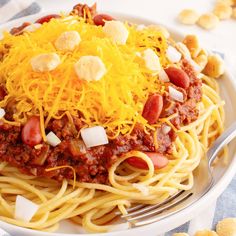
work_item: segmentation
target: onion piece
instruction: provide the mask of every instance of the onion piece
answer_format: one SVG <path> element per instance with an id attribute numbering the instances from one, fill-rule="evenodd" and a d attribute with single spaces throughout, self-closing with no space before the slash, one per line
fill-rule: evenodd
<path id="1" fill-rule="evenodd" d="M 197 76 L 198 79 L 203 79 L 204 76 L 206 76 L 202 73 L 199 73 Z"/>
<path id="2" fill-rule="evenodd" d="M 87 148 L 93 147 L 101 145 L 108 144 L 108 140 L 105 129 L 101 126 L 95 126 L 93 127 L 81 129 L 81 136 Z"/>
<path id="3" fill-rule="evenodd" d="M 48 133 L 46 137 L 47 141 L 47 143 L 54 147 L 55 147 L 61 143 L 61 141 L 56 135 L 56 134 L 51 131 L 51 132 Z"/>
<path id="4" fill-rule="evenodd" d="M 159 80 L 163 82 L 169 82 L 170 81 L 168 76 L 164 69 L 161 69 L 159 73 Z"/>
<path id="5" fill-rule="evenodd" d="M 167 125 L 164 125 L 162 128 L 162 130 L 164 134 L 168 134 L 171 130 L 171 127 Z"/>
<path id="6" fill-rule="evenodd" d="M 201 65 L 198 65 L 195 61 L 191 59 L 187 59 L 189 63 L 193 68 L 195 72 L 200 73 L 202 69 L 200 66 Z"/>
<path id="7" fill-rule="evenodd" d="M 4 109 L 2 108 L 0 108 L 0 119 L 4 117 L 6 113 Z"/>
<path id="8" fill-rule="evenodd" d="M 24 221 L 25 222 L 30 222 L 30 221 L 35 214 L 39 208 L 39 205 L 38 205 L 27 199 L 19 195 L 18 194 L 16 198 L 15 209 L 15 219 Z"/>
<path id="9" fill-rule="evenodd" d="M 179 62 L 182 56 L 180 52 L 178 50 L 171 46 L 168 46 L 166 53 L 166 55 L 169 61 L 173 63 L 175 63 Z"/>
<path id="10" fill-rule="evenodd" d="M 185 44 L 181 42 L 177 42 L 175 46 L 178 51 L 182 54 L 184 58 L 189 59 L 191 59 L 191 55 L 189 50 Z"/>
<path id="11" fill-rule="evenodd" d="M 132 186 L 138 190 L 144 195 L 142 196 L 148 196 L 149 195 L 149 191 L 148 187 L 142 184 L 137 183 L 133 183 Z"/>
<path id="12" fill-rule="evenodd" d="M 169 86 L 169 94 L 172 99 L 175 100 L 179 102 L 183 102 L 184 100 L 184 98 L 183 93 L 182 93 L 171 86 Z"/>

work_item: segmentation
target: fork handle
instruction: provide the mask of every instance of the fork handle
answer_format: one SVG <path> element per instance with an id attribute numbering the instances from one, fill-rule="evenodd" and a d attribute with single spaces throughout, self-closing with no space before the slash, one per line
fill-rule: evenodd
<path id="1" fill-rule="evenodd" d="M 211 165 L 217 156 L 217 155 L 222 148 L 233 140 L 236 136 L 236 122 L 234 122 L 230 127 L 225 130 L 215 141 L 211 148 L 207 151 L 207 155 L 209 162 L 209 166 L 211 166 Z"/>

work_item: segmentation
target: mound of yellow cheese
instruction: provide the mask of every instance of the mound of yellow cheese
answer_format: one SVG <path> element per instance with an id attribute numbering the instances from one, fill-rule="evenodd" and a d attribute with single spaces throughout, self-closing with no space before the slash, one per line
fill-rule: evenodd
<path id="1" fill-rule="evenodd" d="M 23 124 L 27 121 L 27 117 L 34 115 L 40 115 L 42 133 L 45 140 L 45 127 L 52 118 L 57 119 L 66 113 L 75 116 L 82 113 L 82 118 L 86 126 L 103 125 L 112 139 L 121 133 L 124 134 L 131 132 L 136 122 L 140 123 L 147 127 L 151 128 L 142 116 L 142 109 L 149 94 L 163 91 L 163 86 L 158 79 L 158 75 L 153 74 L 145 65 L 143 59 L 138 56 L 146 49 L 153 49 L 159 57 L 161 65 L 166 65 L 165 53 L 167 46 L 166 40 L 160 32 L 152 29 L 146 28 L 140 31 L 133 25 L 125 24 L 130 34 L 125 45 L 118 45 L 105 35 L 102 26 L 97 26 L 85 23 L 82 19 L 70 16 L 59 19 L 53 19 L 49 23 L 45 23 L 38 29 L 33 32 L 24 32 L 22 35 L 14 36 L 8 33 L 4 33 L 4 37 L 0 42 L 0 49 L 7 45 L 11 47 L 0 63 L 0 83 L 5 84 L 8 94 L 0 103 L 1 108 L 5 108 L 10 101 L 14 100 L 14 121 L 18 123 Z M 81 57 L 87 55 L 99 57 L 105 65 L 107 71 L 101 80 L 90 82 L 79 79 L 74 70 L 74 65 Z M 30 62 L 33 57 L 45 53 L 56 53 L 60 58 L 60 64 L 52 71 L 41 72 L 33 71 Z M 55 42 L 62 33 L 69 31 L 77 31 L 81 38 L 80 44 L 71 51 L 58 50 L 55 46 Z"/>

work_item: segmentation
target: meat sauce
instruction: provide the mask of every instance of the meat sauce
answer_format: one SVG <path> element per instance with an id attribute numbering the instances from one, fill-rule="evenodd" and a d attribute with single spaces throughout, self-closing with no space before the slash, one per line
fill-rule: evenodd
<path id="1" fill-rule="evenodd" d="M 141 125 L 136 125 L 133 131 L 130 135 L 119 136 L 115 139 L 109 141 L 109 144 L 86 149 L 81 140 L 77 138 L 78 132 L 81 128 L 83 124 L 80 118 L 74 117 L 74 126 L 70 124 L 65 116 L 60 120 L 54 120 L 49 123 L 47 129 L 54 132 L 63 142 L 56 147 L 52 147 L 45 143 L 32 148 L 21 141 L 21 132 L 22 128 L 0 123 L 0 159 L 9 163 L 15 166 L 25 173 L 37 176 L 43 176 L 59 180 L 64 178 L 73 179 L 73 172 L 69 167 L 47 172 L 46 169 L 51 167 L 67 165 L 73 167 L 76 172 L 77 180 L 83 182 L 104 183 L 108 184 L 108 169 L 121 155 L 132 150 L 137 150 L 145 152 L 157 152 L 167 155 L 172 153 L 172 144 L 176 137 L 175 133 L 172 128 L 167 134 L 163 131 L 163 126 L 157 127 L 157 135 L 155 138 L 153 133 L 146 134 Z M 200 100 L 202 95 L 201 88 L 201 81 L 195 75 L 191 67 L 186 61 L 183 61 L 183 69 L 188 73 L 191 82 L 190 86 L 186 92 L 186 101 L 183 103 L 173 102 L 166 94 L 164 97 L 164 107 L 161 116 L 166 117 L 178 112 L 178 116 L 171 120 L 172 124 L 178 129 L 182 124 L 186 125 L 198 118 L 198 111 L 195 104 Z M 159 145 L 157 149 L 154 144 L 154 137 Z"/>
<path id="2" fill-rule="evenodd" d="M 160 127 L 157 137 L 159 144 L 160 144 L 157 151 L 154 145 L 153 136 L 145 133 L 141 126 L 137 125 L 130 135 L 120 136 L 114 140 L 110 140 L 109 144 L 95 147 L 86 150 L 81 141 L 76 136 L 74 131 L 67 120 L 67 118 L 63 118 L 62 120 L 54 120 L 48 127 L 62 140 L 62 143 L 56 147 L 52 147 L 47 144 L 37 145 L 40 147 L 31 147 L 25 144 L 21 140 L 21 127 L 17 127 L 5 124 L 0 124 L 0 159 L 13 165 L 25 173 L 40 176 L 44 176 L 60 180 L 64 178 L 70 179 L 73 178 L 73 173 L 71 169 L 65 168 L 47 172 L 46 169 L 57 166 L 72 166 L 76 172 L 78 181 L 84 182 L 107 183 L 108 168 L 123 154 L 132 150 L 136 150 L 150 152 L 171 153 L 171 145 L 174 138 L 173 131 L 171 131 L 167 136 L 162 133 Z"/>
<path id="3" fill-rule="evenodd" d="M 147 134 L 141 125 L 137 124 L 130 135 L 119 135 L 115 140 L 109 140 L 109 144 L 86 149 L 78 134 L 83 124 L 80 117 L 73 117 L 75 123 L 71 125 L 66 116 L 59 120 L 52 120 L 48 125 L 46 132 L 53 131 L 62 141 L 58 146 L 54 147 L 44 143 L 31 147 L 23 142 L 21 136 L 23 127 L 18 127 L 3 123 L 0 119 L 0 160 L 5 161 L 18 168 L 24 173 L 36 176 L 42 176 L 55 179 L 60 181 L 64 178 L 69 179 L 73 179 L 73 171 L 69 168 L 63 168 L 51 171 L 47 171 L 48 168 L 63 166 L 69 166 L 73 167 L 76 174 L 77 181 L 108 184 L 108 170 L 115 161 L 123 154 L 132 150 L 136 150 L 144 152 L 156 152 L 167 156 L 172 153 L 172 145 L 177 136 L 172 128 L 167 134 L 163 129 L 164 123 L 157 129 L 154 137 L 154 130 Z M 163 94 L 163 106 L 160 114 L 160 118 L 168 117 L 173 114 L 179 114 L 170 120 L 175 127 L 179 129 L 181 125 L 186 125 L 192 122 L 198 118 L 198 111 L 195 104 L 200 101 L 202 96 L 201 86 L 202 88 L 201 80 L 198 79 L 192 67 L 187 60 L 182 60 L 182 70 L 189 76 L 190 82 L 188 89 L 175 87 L 184 94 L 185 101 L 182 103 L 174 101 L 170 98 L 167 92 Z M 96 12 L 96 6 L 90 7 L 79 4 L 74 7 L 73 12 L 79 15 L 90 12 L 93 17 Z M 5 118 L 11 120 L 14 113 L 14 106 L 10 106 L 6 108 L 6 114 Z M 3 99 L 6 94 L 5 86 L 0 86 L 0 99 Z M 21 32 L 25 25 L 13 29 L 12 33 L 17 34 Z M 158 145 L 154 146 L 155 140 Z"/>
<path id="4" fill-rule="evenodd" d="M 197 102 L 201 101 L 202 95 L 202 90 L 201 92 L 202 84 L 202 80 L 198 79 L 194 70 L 187 60 L 183 59 L 182 62 L 182 69 L 186 72 L 189 77 L 190 81 L 190 86 L 185 90 L 181 88 L 177 87 L 176 89 L 183 93 L 185 98 L 185 102 L 183 103 L 177 102 L 172 100 L 166 92 L 163 96 L 164 98 L 164 106 L 162 110 L 161 116 L 162 118 L 167 117 L 168 117 L 173 114 L 178 113 L 178 116 L 172 119 L 171 120 L 172 124 L 177 128 L 179 129 L 182 124 L 186 125 L 194 121 L 198 118 L 199 112 L 197 108 L 196 107 Z"/>

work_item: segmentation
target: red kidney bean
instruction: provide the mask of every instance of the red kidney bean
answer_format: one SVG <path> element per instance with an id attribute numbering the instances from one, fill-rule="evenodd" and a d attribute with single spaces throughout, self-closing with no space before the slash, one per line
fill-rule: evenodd
<path id="1" fill-rule="evenodd" d="M 57 14 L 49 14 L 51 15 L 47 15 L 42 17 L 35 21 L 35 23 L 44 24 L 42 23 L 49 22 L 51 19 L 56 18 L 60 18 L 61 16 Z"/>
<path id="2" fill-rule="evenodd" d="M 42 137 L 40 129 L 40 121 L 39 117 L 35 116 L 32 116 L 27 122 L 24 126 L 21 133 L 21 137 L 23 142 L 28 145 L 32 147 L 36 145 L 41 143 L 42 139 Z"/>
<path id="3" fill-rule="evenodd" d="M 155 169 L 159 169 L 163 168 L 167 165 L 169 161 L 167 157 L 161 154 L 152 152 L 145 152 L 146 156 L 147 154 L 149 158 L 150 158 L 153 163 Z M 127 159 L 127 162 L 132 166 L 141 169 L 148 169 L 148 166 L 146 162 L 140 158 L 136 157 L 131 157 Z"/>
<path id="4" fill-rule="evenodd" d="M 94 16 L 93 20 L 95 25 L 100 26 L 98 25 L 104 26 L 104 25 L 106 21 L 111 21 L 115 19 L 111 16 L 106 14 L 98 14 Z"/>
<path id="5" fill-rule="evenodd" d="M 169 67 L 165 69 L 165 71 L 167 74 L 171 82 L 175 85 L 182 88 L 187 89 L 189 87 L 190 83 L 190 79 L 186 72 L 181 69 L 174 67 Z"/>
<path id="6" fill-rule="evenodd" d="M 159 94 L 153 94 L 155 95 L 151 95 L 146 102 L 143 111 L 142 116 L 147 120 L 149 124 L 153 124 L 156 123 L 160 115 L 163 108 L 163 97 Z"/>
<path id="7" fill-rule="evenodd" d="M 12 28 L 10 31 L 11 34 L 14 35 L 18 35 L 22 34 L 23 31 L 25 27 L 29 26 L 30 25 L 32 24 L 29 22 L 24 22 L 21 26 Z"/>

